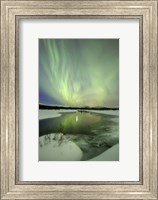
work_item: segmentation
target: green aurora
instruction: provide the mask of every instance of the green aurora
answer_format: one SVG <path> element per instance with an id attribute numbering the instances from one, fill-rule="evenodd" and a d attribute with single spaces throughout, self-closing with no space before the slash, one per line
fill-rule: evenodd
<path id="1" fill-rule="evenodd" d="M 52 105 L 75 106 L 89 106 L 93 107 L 97 106 L 114 107 L 119 107 L 119 39 L 39 39 L 39 103 L 43 104 Z"/>

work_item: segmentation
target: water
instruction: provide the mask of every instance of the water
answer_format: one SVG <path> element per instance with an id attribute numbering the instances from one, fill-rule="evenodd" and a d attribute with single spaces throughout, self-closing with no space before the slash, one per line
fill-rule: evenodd
<path id="1" fill-rule="evenodd" d="M 40 160 L 80 160 L 84 161 L 89 160 L 99 155 L 107 150 L 113 146 L 119 143 L 119 116 L 115 115 L 109 115 L 104 113 L 96 113 L 88 111 L 83 111 L 81 112 L 70 112 L 68 113 L 64 112 L 60 112 L 61 116 L 59 117 L 39 120 L 39 135 L 40 137 L 39 142 L 40 156 L 39 154 Z"/>

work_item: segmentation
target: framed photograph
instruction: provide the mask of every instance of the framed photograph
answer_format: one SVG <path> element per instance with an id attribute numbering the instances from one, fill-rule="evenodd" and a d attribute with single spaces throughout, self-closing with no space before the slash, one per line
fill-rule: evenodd
<path id="1" fill-rule="evenodd" d="M 36 0 L 30 1 L 1 0 L 1 131 L 1 199 L 157 199 L 157 56 L 157 0 L 149 1 L 125 1 L 121 0 L 115 1 L 40 1 Z"/>
<path id="2" fill-rule="evenodd" d="M 119 150 L 118 146 L 119 140 L 119 119 L 118 115 L 119 99 L 118 94 L 119 96 L 119 39 L 40 39 L 39 42 L 39 161 L 86 161 L 90 160 L 97 161 L 119 161 Z"/>

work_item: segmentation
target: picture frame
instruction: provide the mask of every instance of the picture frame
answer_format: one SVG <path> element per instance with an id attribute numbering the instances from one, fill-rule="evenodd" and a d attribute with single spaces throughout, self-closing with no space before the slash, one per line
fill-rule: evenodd
<path id="1" fill-rule="evenodd" d="M 1 199 L 157 199 L 157 0 L 149 1 L 140 0 L 132 1 L 125 1 L 121 0 L 115 1 L 77 1 L 42 1 L 44 0 L 25 1 L 21 0 L 17 1 L 13 0 L 9 1 L 5 0 L 1 0 Z M 71 182 L 61 181 L 53 182 L 49 181 L 19 181 L 19 127 L 19 55 L 18 24 L 19 20 L 25 18 L 29 19 L 50 18 L 83 18 L 81 19 L 90 18 L 135 19 L 139 19 L 140 33 L 139 64 L 140 62 L 139 91 L 140 96 L 139 105 L 139 123 L 140 127 L 139 162 L 139 181 L 85 181 L 75 181 Z"/>

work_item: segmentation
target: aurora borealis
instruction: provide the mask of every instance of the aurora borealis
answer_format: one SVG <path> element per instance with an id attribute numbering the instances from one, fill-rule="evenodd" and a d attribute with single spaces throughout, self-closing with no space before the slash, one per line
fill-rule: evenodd
<path id="1" fill-rule="evenodd" d="M 112 107 L 119 107 L 119 39 L 39 39 L 39 103 L 49 105 L 77 106 L 88 106 L 93 107 L 97 106 Z"/>

